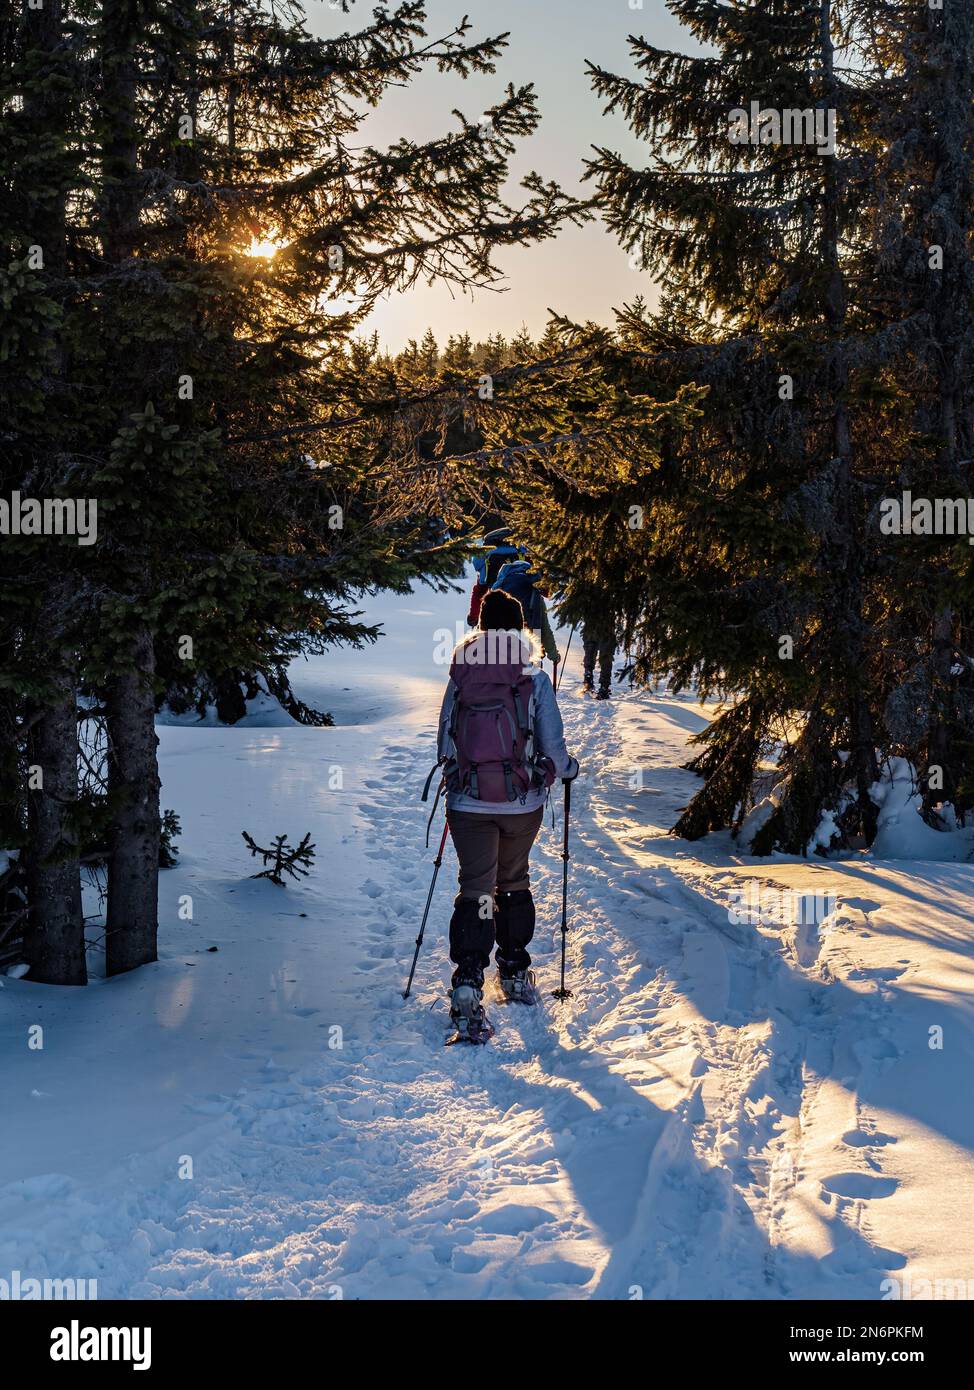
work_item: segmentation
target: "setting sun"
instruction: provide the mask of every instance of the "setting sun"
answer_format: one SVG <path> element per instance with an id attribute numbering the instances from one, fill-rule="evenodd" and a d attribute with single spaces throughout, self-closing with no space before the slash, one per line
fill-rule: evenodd
<path id="1" fill-rule="evenodd" d="M 264 238 L 260 239 L 254 236 L 246 253 L 249 257 L 272 259 L 280 249 L 279 244 L 272 239 Z"/>

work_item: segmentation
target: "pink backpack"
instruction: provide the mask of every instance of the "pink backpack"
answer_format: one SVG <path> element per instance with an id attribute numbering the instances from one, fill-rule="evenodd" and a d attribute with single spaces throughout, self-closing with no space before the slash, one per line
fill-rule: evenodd
<path id="1" fill-rule="evenodd" d="M 522 800 L 530 790 L 551 784 L 555 777 L 547 759 L 538 756 L 534 744 L 533 719 L 533 678 L 523 655 L 513 661 L 498 659 L 506 654 L 484 642 L 485 633 L 459 647 L 449 672 L 456 689 L 450 728 L 456 761 L 446 767 L 447 788 L 486 802 L 507 803 Z"/>

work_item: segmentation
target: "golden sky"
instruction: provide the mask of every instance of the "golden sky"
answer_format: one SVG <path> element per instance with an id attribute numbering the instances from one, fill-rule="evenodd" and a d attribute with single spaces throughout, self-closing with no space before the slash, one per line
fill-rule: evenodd
<path id="1" fill-rule="evenodd" d="M 466 12 L 473 23 L 472 38 L 510 31 L 509 45 L 494 75 L 463 80 L 431 70 L 420 75 L 406 88 L 393 90 L 365 124 L 365 139 L 381 145 L 407 134 L 421 141 L 453 128 L 452 108 L 459 107 L 473 120 L 501 96 L 506 83 L 535 83 L 543 122 L 533 138 L 521 142 L 511 166 L 516 179 L 534 167 L 545 177 L 556 178 L 568 192 L 581 192 L 582 161 L 594 143 L 606 144 L 638 163 L 644 154 L 619 117 L 604 118 L 585 72 L 585 58 L 616 71 L 632 73 L 625 37 L 637 32 L 662 45 L 685 49 L 691 46 L 660 0 L 645 0 L 643 7 L 626 0 L 427 0 L 428 34 L 445 34 Z M 543 331 L 549 307 L 576 319 L 610 322 L 612 308 L 643 294 L 653 301 L 652 277 L 632 267 L 610 233 L 599 222 L 582 228 L 567 227 L 554 239 L 531 247 L 506 249 L 496 258 L 506 278 L 503 294 L 484 290 L 471 297 L 452 294 L 447 286 L 419 287 L 381 303 L 371 321 L 383 345 L 395 351 L 430 325 L 442 345 L 451 333 L 469 332 L 475 340 L 497 331 L 513 336 L 524 323 L 534 336 Z M 357 3 L 347 17 L 323 0 L 307 0 L 309 28 L 324 35 L 360 26 L 371 8 Z"/>

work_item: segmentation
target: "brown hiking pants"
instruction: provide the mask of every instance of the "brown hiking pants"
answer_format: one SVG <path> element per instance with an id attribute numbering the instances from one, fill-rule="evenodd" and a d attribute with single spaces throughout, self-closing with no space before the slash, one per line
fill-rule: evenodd
<path id="1" fill-rule="evenodd" d="M 459 896 L 477 899 L 499 892 L 513 892 L 529 889 L 529 854 L 543 820 L 543 807 L 529 812 L 491 815 L 477 812 L 447 811 L 447 819 L 459 862 Z"/>

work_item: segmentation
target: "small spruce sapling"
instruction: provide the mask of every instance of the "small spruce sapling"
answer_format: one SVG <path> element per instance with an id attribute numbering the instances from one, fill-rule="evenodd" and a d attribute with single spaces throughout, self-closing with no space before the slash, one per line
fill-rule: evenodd
<path id="1" fill-rule="evenodd" d="M 242 835 L 253 856 L 260 855 L 266 867 L 251 877 L 268 879 L 279 886 L 286 886 L 282 874 L 286 873 L 293 877 L 305 876 L 309 873 L 315 854 L 315 845 L 310 842 L 310 831 L 306 834 L 296 847 L 289 846 L 286 834 L 276 836 L 270 849 L 259 847 L 248 832 L 244 831 Z"/>
<path id="2" fill-rule="evenodd" d="M 174 842 L 176 837 L 183 831 L 177 813 L 172 809 L 166 809 L 162 815 L 159 857 L 159 868 L 170 868 L 175 866 L 179 851 Z"/>

